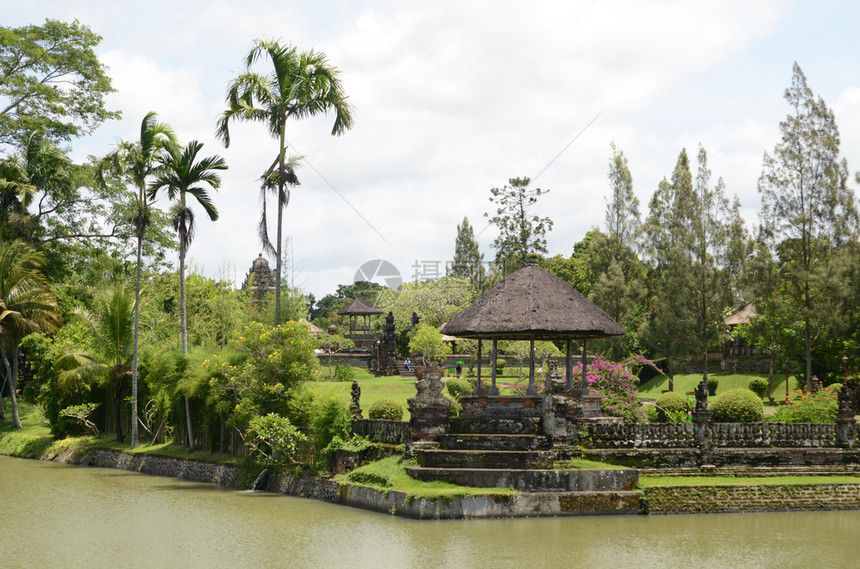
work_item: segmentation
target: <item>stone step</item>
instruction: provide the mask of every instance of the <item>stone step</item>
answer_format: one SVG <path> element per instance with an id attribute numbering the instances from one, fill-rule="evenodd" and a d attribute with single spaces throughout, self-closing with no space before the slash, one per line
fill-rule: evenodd
<path id="1" fill-rule="evenodd" d="M 632 469 L 624 470 L 570 470 L 524 469 L 442 468 L 422 467 L 406 467 L 407 473 L 414 478 L 424 481 L 440 481 L 469 487 L 496 488 L 510 487 L 523 492 L 613 492 L 632 491 L 637 487 L 639 475 L 637 471 Z"/>
<path id="2" fill-rule="evenodd" d="M 510 416 L 488 417 L 461 417 L 451 420 L 449 433 L 456 434 L 522 434 L 537 435 L 541 433 L 542 419 L 538 417 L 520 417 Z"/>
<path id="3" fill-rule="evenodd" d="M 481 450 L 431 450 L 416 450 L 416 457 L 420 466 L 431 468 L 440 468 L 444 469 L 455 468 L 502 469 L 547 469 L 552 468 L 553 456 L 551 451 L 503 451 Z"/>
<path id="4" fill-rule="evenodd" d="M 442 448 L 448 450 L 505 450 L 516 451 L 549 449 L 549 440 L 544 436 L 525 434 L 447 434 L 442 437 L 441 444 Z"/>

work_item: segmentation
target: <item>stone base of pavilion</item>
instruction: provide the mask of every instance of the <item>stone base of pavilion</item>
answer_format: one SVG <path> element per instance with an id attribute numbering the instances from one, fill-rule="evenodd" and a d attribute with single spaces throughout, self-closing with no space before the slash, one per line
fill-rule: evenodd
<path id="1" fill-rule="evenodd" d="M 496 512 L 489 515 L 524 515 L 539 516 L 638 513 L 640 493 L 635 490 L 638 480 L 638 470 L 567 470 L 554 467 L 558 458 L 568 458 L 576 452 L 580 428 L 584 423 L 615 422 L 619 419 L 603 417 L 600 411 L 600 396 L 590 394 L 575 396 L 557 383 L 548 395 L 500 396 L 476 395 L 460 397 L 461 410 L 458 418 L 442 417 L 443 408 L 440 404 L 441 380 L 426 376 L 418 385 L 418 396 L 409 400 L 412 430 L 408 447 L 419 465 L 405 469 L 414 478 L 425 481 L 443 481 L 469 487 L 509 487 L 523 492 L 530 509 L 524 514 L 515 514 L 515 509 Z"/>

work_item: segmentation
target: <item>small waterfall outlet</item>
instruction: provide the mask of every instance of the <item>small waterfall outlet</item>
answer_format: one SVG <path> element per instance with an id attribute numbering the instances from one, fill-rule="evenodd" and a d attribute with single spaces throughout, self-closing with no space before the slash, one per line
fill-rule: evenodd
<path id="1" fill-rule="evenodd" d="M 257 491 L 266 484 L 269 474 L 269 469 L 265 467 L 260 473 L 252 484 L 251 491 Z"/>

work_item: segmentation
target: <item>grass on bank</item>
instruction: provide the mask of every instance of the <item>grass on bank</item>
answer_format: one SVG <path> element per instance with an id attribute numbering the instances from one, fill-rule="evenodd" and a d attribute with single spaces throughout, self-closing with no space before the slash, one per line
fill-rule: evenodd
<path id="1" fill-rule="evenodd" d="M 846 484 L 860 484 L 860 477 L 848 475 L 823 475 L 754 477 L 710 476 L 676 476 L 642 475 L 639 480 L 639 488 L 662 487 L 678 487 L 721 486 L 773 486 L 796 485 L 823 485 Z"/>
<path id="2" fill-rule="evenodd" d="M 475 496 L 511 496 L 519 493 L 512 488 L 484 488 L 460 486 L 440 481 L 428 482 L 419 481 L 409 476 L 404 469 L 408 466 L 416 466 L 415 461 L 403 461 L 401 457 L 393 456 L 370 463 L 348 473 L 335 476 L 334 480 L 342 484 L 354 484 L 371 487 L 383 491 L 401 491 L 411 496 L 429 499 Z"/>

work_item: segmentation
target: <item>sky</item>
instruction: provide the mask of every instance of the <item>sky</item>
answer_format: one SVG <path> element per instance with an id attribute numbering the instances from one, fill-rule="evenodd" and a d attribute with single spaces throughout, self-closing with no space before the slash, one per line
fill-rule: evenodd
<path id="1" fill-rule="evenodd" d="M 243 59 L 257 38 L 279 39 L 302 50 L 321 50 L 338 69 L 354 113 L 354 128 L 339 137 L 330 136 L 333 114 L 291 122 L 286 129 L 289 151 L 306 157 L 284 218 L 284 233 L 289 237 L 288 281 L 319 298 L 354 280 L 359 267 L 374 274 L 374 260 L 386 260 L 406 280 L 431 278 L 453 258 L 457 226 L 468 216 L 487 262 L 496 254 L 491 245 L 498 233 L 483 214 L 492 211 L 489 189 L 504 186 L 511 177 L 531 177 L 533 186 L 550 191 L 535 205 L 535 213 L 555 221 L 547 237 L 549 254 L 571 255 L 574 244 L 595 226 L 603 230 L 612 142 L 626 155 L 643 216 L 660 179 L 670 177 L 678 155 L 685 147 L 693 163 L 700 144 L 707 152 L 713 178 L 723 177 L 729 197 L 738 195 L 747 224 L 756 225 L 761 202 L 756 188 L 764 156 L 779 140 L 779 123 L 789 111 L 783 96 L 797 61 L 811 89 L 834 110 L 855 193 L 854 174 L 860 167 L 860 6 L 853 2 L 731 1 L 447 1 L 200 1 L 0 0 L 0 22 L 5 26 L 40 24 L 47 18 L 70 21 L 76 18 L 104 38 L 96 49 L 117 91 L 106 98 L 109 109 L 122 111 L 122 119 L 103 124 L 94 135 L 73 141 L 70 152 L 77 159 L 106 154 L 121 139 L 134 139 L 144 115 L 151 110 L 174 127 L 181 141 L 203 141 L 204 155 L 221 154 L 230 166 L 214 199 L 222 217 L 213 224 L 199 211 L 196 237 L 189 251 L 189 267 L 207 276 L 241 283 L 261 249 L 256 229 L 261 209 L 258 178 L 278 153 L 278 144 L 260 123 L 234 123 L 228 149 L 213 136 L 229 81 L 243 70 Z"/>

